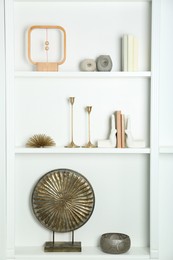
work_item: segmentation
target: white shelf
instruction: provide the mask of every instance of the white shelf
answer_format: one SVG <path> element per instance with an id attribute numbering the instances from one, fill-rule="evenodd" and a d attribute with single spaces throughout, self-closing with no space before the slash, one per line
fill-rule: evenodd
<path id="1" fill-rule="evenodd" d="M 96 3 L 100 2 L 98 3 L 103 2 L 150 2 L 153 0 L 15 0 L 15 2 L 61 2 L 59 3 L 63 2 L 72 3 L 78 2 L 76 3 L 80 2 L 81 4 L 81 2 L 85 3 L 90 2 L 88 3 L 96 2 Z"/>
<path id="2" fill-rule="evenodd" d="M 80 154 L 78 153 L 87 154 L 126 154 L 149 154 L 150 152 L 150 148 L 58 148 L 60 147 L 52 148 L 21 148 L 17 147 L 19 148 L 15 148 L 15 153 L 18 154 L 70 154 Z"/>
<path id="3" fill-rule="evenodd" d="M 15 259 L 23 259 L 21 260 L 28 259 L 55 259 L 59 258 L 64 260 L 69 259 L 80 259 L 84 257 L 86 259 L 84 260 L 93 259 L 118 259 L 116 260 L 123 259 L 132 259 L 136 260 L 145 259 L 150 259 L 149 253 L 149 249 L 147 248 L 131 248 L 127 253 L 118 255 L 113 254 L 107 254 L 102 252 L 99 248 L 89 247 L 82 247 L 82 252 L 66 253 L 45 253 L 41 247 L 17 247 L 15 251 Z"/>
<path id="4" fill-rule="evenodd" d="M 159 152 L 165 154 L 173 154 L 173 146 L 163 146 L 165 147 L 160 147 Z"/>
<path id="5" fill-rule="evenodd" d="M 30 72 L 26 71 L 19 71 L 15 72 L 15 77 L 18 78 L 37 78 L 41 77 L 54 78 L 106 78 L 104 79 L 113 78 L 149 78 L 151 77 L 151 73 L 150 71 L 134 72 L 121 72 L 123 71 L 115 72 L 40 72 L 34 71 Z"/>

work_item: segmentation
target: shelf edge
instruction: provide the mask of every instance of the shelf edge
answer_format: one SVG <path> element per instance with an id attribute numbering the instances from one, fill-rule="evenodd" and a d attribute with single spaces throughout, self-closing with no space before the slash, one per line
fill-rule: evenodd
<path id="1" fill-rule="evenodd" d="M 150 152 L 150 148 L 90 148 L 92 149 L 86 148 L 58 148 L 60 147 L 54 148 L 24 148 L 18 147 L 16 148 L 15 149 L 15 154 L 149 154 Z"/>
<path id="2" fill-rule="evenodd" d="M 85 257 L 85 259 L 113 259 L 137 259 L 135 260 L 142 259 L 150 259 L 149 250 L 149 248 L 141 247 L 132 247 L 128 252 L 124 254 L 118 255 L 112 254 L 114 255 L 104 253 L 97 247 L 83 247 L 81 252 L 80 252 L 69 254 L 69 252 L 58 253 L 58 257 L 59 256 L 63 259 L 70 259 L 74 257 L 74 259 L 79 258 Z M 19 259 L 30 258 L 36 259 L 34 258 L 45 258 L 43 259 L 57 258 L 57 253 L 45 253 L 42 248 L 43 247 L 16 247 L 15 254 L 15 259 Z"/>
<path id="3" fill-rule="evenodd" d="M 160 147 L 159 152 L 162 154 L 173 154 L 173 146 L 162 146 L 164 147 Z"/>
<path id="4" fill-rule="evenodd" d="M 16 72 L 15 73 L 15 78 L 46 78 L 44 77 L 51 78 L 107 78 L 149 78 L 151 77 L 151 73 L 150 71 L 132 72 L 124 72 L 120 71 L 116 72 L 35 72 L 37 71 L 30 72 L 22 71 L 18 71 Z"/>

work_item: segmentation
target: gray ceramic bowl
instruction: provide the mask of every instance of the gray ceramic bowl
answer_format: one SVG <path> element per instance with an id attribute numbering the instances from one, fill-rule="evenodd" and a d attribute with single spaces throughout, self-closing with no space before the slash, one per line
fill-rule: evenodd
<path id="1" fill-rule="evenodd" d="M 130 237 L 128 235 L 120 233 L 104 233 L 106 234 L 102 234 L 100 241 L 100 245 L 103 252 L 111 254 L 119 254 L 127 252 L 129 249 L 131 244 Z"/>

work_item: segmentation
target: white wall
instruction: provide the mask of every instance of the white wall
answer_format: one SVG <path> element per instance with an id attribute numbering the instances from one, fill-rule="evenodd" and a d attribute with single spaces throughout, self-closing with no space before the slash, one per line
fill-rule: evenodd
<path id="1" fill-rule="evenodd" d="M 166 146 L 173 145 L 173 118 L 172 114 L 173 106 L 173 64 L 172 66 L 173 58 L 173 0 L 162 0 L 161 19 L 161 72 L 160 101 L 160 146 L 168 145 Z M 161 154 L 160 157 L 160 205 L 159 225 L 160 231 L 160 260 L 173 260 L 173 194 L 173 154 Z"/>

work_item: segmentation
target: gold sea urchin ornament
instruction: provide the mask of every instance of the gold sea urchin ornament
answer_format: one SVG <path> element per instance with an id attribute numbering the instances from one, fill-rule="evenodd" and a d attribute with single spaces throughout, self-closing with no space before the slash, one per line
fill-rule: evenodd
<path id="1" fill-rule="evenodd" d="M 43 147 L 54 146 L 56 145 L 54 141 L 51 137 L 44 134 L 38 134 L 34 135 L 30 138 L 29 139 L 27 143 L 26 144 L 27 147 L 39 148 Z"/>

